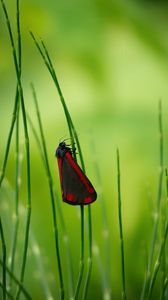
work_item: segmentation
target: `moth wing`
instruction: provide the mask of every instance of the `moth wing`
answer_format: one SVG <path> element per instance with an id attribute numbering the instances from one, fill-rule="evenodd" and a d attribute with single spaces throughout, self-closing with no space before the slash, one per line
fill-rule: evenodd
<path id="1" fill-rule="evenodd" d="M 62 167 L 61 165 L 62 176 L 61 183 L 62 187 L 62 191 L 63 201 L 73 205 L 77 205 L 84 204 L 84 205 L 89 204 L 95 201 L 97 197 L 97 196 L 96 192 L 91 183 L 87 177 L 73 159 L 71 155 L 71 154 L 68 155 L 62 159 Z"/>

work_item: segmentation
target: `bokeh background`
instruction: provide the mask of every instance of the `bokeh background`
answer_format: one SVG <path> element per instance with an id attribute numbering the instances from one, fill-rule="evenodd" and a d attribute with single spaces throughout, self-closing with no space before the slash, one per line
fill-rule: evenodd
<path id="1" fill-rule="evenodd" d="M 167 150 L 168 72 L 168 8 L 167 1 L 140 1 L 104 0 L 80 1 L 74 0 L 66 1 L 20 0 L 21 18 L 23 72 L 22 74 L 26 107 L 36 127 L 37 123 L 30 87 L 30 82 L 34 83 L 38 97 L 45 133 L 50 162 L 57 190 L 60 194 L 57 164 L 54 156 L 55 150 L 60 140 L 69 137 L 65 119 L 58 95 L 50 76 L 29 34 L 29 29 L 38 37 L 44 40 L 50 52 L 67 105 L 70 111 L 80 139 L 88 175 L 98 192 L 98 200 L 92 206 L 93 239 L 96 246 L 93 261 L 93 269 L 88 299 L 103 299 L 103 281 L 96 253 L 100 254 L 99 260 L 104 266 L 105 254 L 103 246 L 104 235 L 108 234 L 110 241 L 110 283 L 113 299 L 120 299 L 121 281 L 120 245 L 119 240 L 117 198 L 116 149 L 119 146 L 121 159 L 121 178 L 123 219 L 125 246 L 126 282 L 129 299 L 138 299 L 141 290 L 146 262 L 146 252 L 151 238 L 152 218 L 157 192 L 159 157 L 158 112 L 158 100 L 162 100 L 164 127 L 165 167 L 167 163 Z M 31 229 L 39 244 L 41 250 L 49 284 L 54 295 L 56 288 L 54 278 L 56 269 L 50 200 L 47 181 L 35 140 L 30 130 L 32 187 L 32 218 Z M 12 113 L 15 93 L 16 79 L 8 35 L 2 10 L 0 7 L 0 114 L 1 126 L 0 161 L 2 165 Z M 75 279 L 77 277 L 80 251 L 80 222 L 78 209 L 61 203 L 59 198 L 68 230 L 73 258 Z M 26 283 L 36 299 L 44 299 L 43 295 L 33 263 L 30 258 L 26 273 Z M 13 138 L 6 176 L 9 186 L 9 194 L 12 199 L 15 182 L 15 138 Z M 20 148 L 23 155 L 23 166 L 21 188 L 21 201 L 25 207 L 26 182 L 24 140 L 24 136 L 21 132 Z M 15 12 L 15 1 L 5 0 L 14 30 L 16 25 Z M 102 192 L 107 215 L 108 232 L 104 233 L 102 217 Z M 97 179 L 95 168 L 95 160 L 101 176 L 101 184 Z M 61 241 L 62 252 L 64 256 L 64 242 Z M 86 245 L 87 243 L 87 225 L 86 227 Z M 36 277 L 33 281 L 31 275 Z"/>

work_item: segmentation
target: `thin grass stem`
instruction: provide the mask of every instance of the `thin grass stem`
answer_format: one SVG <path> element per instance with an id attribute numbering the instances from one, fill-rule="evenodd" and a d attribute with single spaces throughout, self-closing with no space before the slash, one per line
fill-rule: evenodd
<path id="1" fill-rule="evenodd" d="M 80 145 L 78 137 L 71 117 L 66 105 L 57 77 L 56 73 L 51 60 L 47 49 L 43 41 L 41 41 L 42 46 L 44 51 L 44 54 L 39 44 L 32 33 L 31 31 L 30 33 L 34 41 L 36 46 L 42 57 L 44 61 L 44 62 L 48 69 L 56 86 L 64 111 L 67 122 L 68 127 L 72 145 L 72 150 L 74 159 L 76 160 L 76 154 L 74 144 L 74 140 L 75 140 L 80 158 L 81 166 L 85 173 L 85 169 L 84 162 Z M 81 283 L 81 277 L 83 277 L 84 265 L 84 257 L 80 257 L 80 269 L 77 285 L 77 288 L 79 288 L 79 284 Z M 88 262 L 88 271 L 87 276 L 89 279 L 86 279 L 86 282 L 89 281 L 91 272 L 92 262 L 92 251 L 90 251 Z M 92 231 L 92 228 L 90 220 L 91 220 L 91 208 L 92 207 L 88 206 L 88 219 L 89 233 L 93 232 Z M 84 222 L 84 208 L 81 208 L 81 219 Z M 89 248 L 93 249 L 92 248 L 92 238 L 90 235 L 89 240 Z M 83 240 L 81 235 L 81 243 L 83 242 L 84 244 L 84 238 Z M 81 245 L 81 249 L 83 247 L 84 249 L 84 245 Z M 82 226 L 83 230 L 84 230 L 84 226 Z M 86 283 L 86 287 L 89 285 Z M 84 231 L 83 234 L 82 234 L 84 237 Z M 82 264 L 81 262 L 82 260 L 83 262 Z M 82 221 L 81 222 L 82 225 Z"/>
<path id="2" fill-rule="evenodd" d="M 44 155 L 45 160 L 46 168 L 48 179 L 50 192 L 52 209 L 53 219 L 54 234 L 55 240 L 56 255 L 57 259 L 59 276 L 60 284 L 60 293 L 61 299 L 64 299 L 64 288 L 63 275 L 61 261 L 59 246 L 59 239 L 57 222 L 56 209 L 54 196 L 53 187 L 53 183 L 51 174 L 50 169 L 47 151 L 44 134 L 42 124 L 41 118 L 38 105 L 36 94 L 34 89 L 33 85 L 31 85 L 32 89 L 34 102 L 35 102 L 36 112 L 38 120 L 41 138 Z"/>
<path id="3" fill-rule="evenodd" d="M 5 269 L 6 263 L 6 245 L 4 233 L 2 222 L 1 217 L 0 220 L 0 233 L 2 245 L 2 255 L 3 259 L 2 264 L 2 274 L 3 290 L 3 300 L 6 300 L 6 267 Z"/>
<path id="4" fill-rule="evenodd" d="M 119 222 L 120 240 L 121 258 L 121 262 L 122 280 L 122 299 L 125 300 L 127 299 L 126 294 L 125 276 L 125 269 L 124 252 L 124 241 L 123 234 L 122 217 L 122 210 L 121 205 L 122 207 L 121 196 L 120 178 L 120 160 L 119 151 L 117 148 L 117 167 L 118 189 L 118 218 Z"/>
<path id="5" fill-rule="evenodd" d="M 82 300 L 85 300 L 87 297 L 88 289 L 91 276 L 92 266 L 92 223 L 91 208 L 89 204 L 88 209 L 88 226 L 89 231 L 88 235 L 89 239 L 89 250 L 88 263 L 88 267 L 86 277 L 85 284 L 83 290 L 82 296 Z"/>
<path id="6" fill-rule="evenodd" d="M 51 70 L 52 76 L 56 86 L 63 107 L 67 122 L 70 136 L 71 137 L 73 156 L 76 162 L 76 153 L 74 147 L 74 139 L 76 142 L 82 169 L 85 174 L 85 167 L 81 149 L 79 140 L 71 117 L 66 105 L 57 77 L 55 70 L 52 63 L 47 49 L 43 41 L 41 41 L 44 50 Z M 81 252 L 80 261 L 79 274 L 76 287 L 75 295 L 75 299 L 77 299 L 79 292 L 83 276 L 84 268 L 84 208 L 82 205 L 80 210 L 81 214 Z M 88 215 L 89 237 L 89 250 L 88 267 L 88 271 L 87 273 L 85 287 L 83 293 L 84 297 L 86 297 L 87 291 L 88 286 L 90 278 L 92 265 L 92 236 L 91 215 L 91 208 L 92 207 L 88 206 Z"/>
<path id="7" fill-rule="evenodd" d="M 30 32 L 31 35 L 34 41 L 36 46 L 42 57 L 51 75 L 56 87 L 62 104 L 66 119 L 68 127 L 72 145 L 73 156 L 76 161 L 76 154 L 74 144 L 74 137 L 75 137 L 78 149 L 80 156 L 83 162 L 83 160 L 81 155 L 81 151 L 78 138 L 76 140 L 77 135 L 70 115 L 65 102 L 55 71 L 52 63 L 47 49 L 42 40 L 42 46 L 45 53 L 45 56 L 39 44 L 32 33 Z M 75 295 L 79 296 L 78 295 L 80 288 L 83 276 L 84 268 L 84 250 L 83 251 L 82 249 L 84 249 L 84 207 L 82 205 L 80 211 L 81 213 L 81 250 L 80 260 L 79 273 L 76 288 Z M 82 168 L 83 166 L 84 168 L 84 162 L 83 164 Z"/>
<path id="8" fill-rule="evenodd" d="M 17 78 L 19 94 L 20 96 L 22 112 L 24 130 L 25 140 L 26 151 L 27 173 L 27 215 L 26 226 L 24 244 L 23 257 L 21 270 L 20 281 L 23 282 L 24 278 L 25 270 L 27 255 L 28 248 L 29 234 L 30 225 L 31 213 L 31 192 L 30 171 L 30 156 L 29 139 L 27 125 L 25 106 L 22 86 L 21 79 L 21 68 L 20 70 L 21 62 L 21 52 L 18 60 L 12 32 L 7 10 L 3 0 L 1 0 L 1 2 L 6 21 L 11 45 L 15 69 Z M 21 45 L 20 24 L 19 4 L 19 0 L 17 0 L 17 23 L 18 29 L 17 27 L 18 35 L 18 44 Z M 19 288 L 16 295 L 16 299 L 19 299 L 20 293 L 21 292 L 20 288 Z M 21 46 L 19 46 L 19 51 L 21 51 Z"/>
<path id="9" fill-rule="evenodd" d="M 68 271 L 69 277 L 69 295 L 70 299 L 72 299 L 74 294 L 74 290 L 73 273 L 73 268 L 72 259 L 69 242 L 69 238 L 68 236 L 66 227 L 64 219 L 61 208 L 58 200 L 57 202 L 59 215 L 61 223 L 62 231 L 63 229 L 64 240 L 66 248 L 67 258 Z M 46 171 L 47 173 L 47 171 L 44 154 L 42 146 L 35 128 L 32 121 L 31 122 L 31 118 L 27 115 L 27 117 L 37 144 L 44 167 Z M 53 185 L 54 198 L 56 199 L 57 198 L 55 186 Z M 53 183 L 53 179 L 52 177 L 52 181 Z"/>
<path id="10" fill-rule="evenodd" d="M 165 300 L 165 295 L 162 292 L 164 290 L 166 274 L 166 248 L 164 245 L 163 250 L 162 257 L 161 261 L 161 294 L 163 294 L 162 299 L 163 300 Z M 166 206 L 167 199 L 167 195 L 166 194 L 166 199 L 163 200 L 161 210 L 161 240 L 164 241 L 165 227 L 167 215 Z M 167 187 L 167 183 L 166 181 L 166 185 Z M 166 180 L 167 182 L 167 177 Z"/>
<path id="11" fill-rule="evenodd" d="M 159 224 L 160 207 L 162 195 L 162 191 L 163 171 L 163 134 L 162 115 L 162 108 L 161 101 L 159 101 L 158 112 L 159 133 L 159 153 L 160 159 L 159 157 L 160 162 L 158 186 L 157 198 L 156 205 L 156 210 L 154 222 L 152 238 L 151 242 L 149 255 L 147 269 L 143 287 L 141 296 L 141 300 L 144 300 L 148 292 L 151 275 L 151 271 L 153 260 L 154 252 L 157 239 L 158 226 Z"/>
<path id="12" fill-rule="evenodd" d="M 26 299 L 30 300 L 32 299 L 31 297 L 23 285 L 17 278 L 10 270 L 6 264 L 5 266 L 6 272 L 19 287 L 20 285 L 20 290 L 21 288 L 22 292 L 26 298 Z M 3 266 L 3 259 L 2 261 L 0 257 L 0 264 L 3 268 L 4 264 Z"/>
<path id="13" fill-rule="evenodd" d="M 17 242 L 19 225 L 19 191 L 20 179 L 19 160 L 19 104 L 18 106 L 17 118 L 16 123 L 16 168 L 15 187 L 16 187 L 15 194 L 15 217 L 14 222 L 15 220 L 14 229 L 13 240 L 12 245 L 11 260 L 10 267 L 12 274 L 14 270 L 15 255 L 16 253 Z M 11 278 L 12 279 L 10 276 L 9 287 L 10 289 L 12 284 Z"/>
<path id="14" fill-rule="evenodd" d="M 77 300 L 79 295 L 81 284 L 83 276 L 84 268 L 84 206 L 82 205 L 80 206 L 81 214 L 81 251 L 80 256 L 79 273 L 77 283 L 75 291 L 74 300 Z"/>
<path id="15" fill-rule="evenodd" d="M 3 164 L 0 175 L 0 188 L 1 186 L 5 175 L 6 169 L 9 153 L 12 137 L 15 123 L 17 115 L 18 101 L 19 97 L 18 88 L 17 86 L 16 93 L 16 94 L 14 106 L 12 115 L 12 119 L 7 140 L 6 146 L 5 155 L 3 162 Z"/>
<path id="16" fill-rule="evenodd" d="M 153 289 L 156 279 L 159 269 L 161 265 L 161 260 L 164 250 L 167 237 L 168 233 L 168 220 L 166 223 L 165 229 L 164 238 L 161 244 L 159 254 L 157 260 L 155 264 L 153 273 L 151 277 L 148 293 L 147 298 L 149 300 L 151 299 Z"/>

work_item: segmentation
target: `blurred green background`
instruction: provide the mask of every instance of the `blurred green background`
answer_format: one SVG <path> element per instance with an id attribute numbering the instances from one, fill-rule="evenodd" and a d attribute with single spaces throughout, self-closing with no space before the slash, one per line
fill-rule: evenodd
<path id="1" fill-rule="evenodd" d="M 20 0 L 23 61 L 23 70 L 22 74 L 26 107 L 36 127 L 37 123 L 30 87 L 30 82 L 34 83 L 36 89 L 43 121 L 50 162 L 57 189 L 60 194 L 57 164 L 54 154 L 60 139 L 69 137 L 64 115 L 57 92 L 45 66 L 35 47 L 29 33 L 29 29 L 38 37 L 44 40 L 50 52 L 66 102 L 70 111 L 80 139 L 86 165 L 87 173 L 97 190 L 98 194 L 98 201 L 92 205 L 93 225 L 93 239 L 98 246 L 101 260 L 104 264 L 103 231 L 101 208 L 102 190 L 107 211 L 107 220 L 109 228 L 111 265 L 110 269 L 111 277 L 110 281 L 113 299 L 120 299 L 121 275 L 119 233 L 118 229 L 116 155 L 116 148 L 119 147 L 121 158 L 121 178 L 126 264 L 126 282 L 129 299 L 138 299 L 141 290 L 146 262 L 144 250 L 151 238 L 152 218 L 157 192 L 159 157 L 158 116 L 158 101 L 162 98 L 164 127 L 165 165 L 167 165 L 167 136 L 168 86 L 167 82 L 168 74 L 168 8 L 167 1 L 123 1 L 91 0 L 80 1 L 74 0 L 66 1 Z M 32 186 L 32 230 L 47 260 L 47 267 L 54 275 L 56 268 L 52 227 L 52 219 L 48 187 L 46 178 L 34 137 L 30 130 Z M 0 160 L 2 165 L 13 108 L 16 80 L 8 35 L 2 9 L 0 9 L 0 110 L 1 129 Z M 69 234 L 74 263 L 74 273 L 77 277 L 78 270 L 80 246 L 80 222 L 78 209 L 61 203 Z M 93 269 L 88 299 L 103 299 L 102 275 L 98 267 L 95 254 L 93 261 Z M 15 139 L 13 139 L 6 176 L 13 190 L 15 182 Z M 21 201 L 25 205 L 25 194 L 26 190 L 24 136 L 22 132 L 20 147 L 23 154 L 23 168 L 21 190 Z M 34 296 L 43 298 L 39 285 L 29 277 L 30 271 L 28 266 L 26 273 L 27 286 L 34 291 Z M 6 2 L 14 30 L 16 25 L 15 12 L 15 1 L 7 0 Z M 97 179 L 93 161 L 96 160 L 101 176 L 101 186 Z M 56 288 L 54 280 L 50 277 L 53 294 Z"/>

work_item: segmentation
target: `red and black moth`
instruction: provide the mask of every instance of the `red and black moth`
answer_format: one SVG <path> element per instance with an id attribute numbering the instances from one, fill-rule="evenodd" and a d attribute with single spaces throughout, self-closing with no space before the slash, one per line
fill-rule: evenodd
<path id="1" fill-rule="evenodd" d="M 55 154 L 57 158 L 59 171 L 60 179 L 62 194 L 63 201 L 69 203 L 67 204 L 76 205 L 85 205 L 90 204 L 96 200 L 97 196 L 97 194 L 93 186 L 87 177 L 83 172 L 80 167 L 73 158 L 72 155 L 72 150 L 65 142 L 61 142 L 56 150 Z"/>

